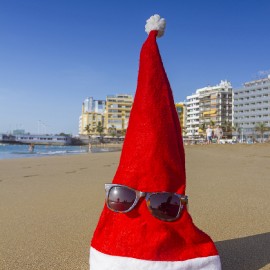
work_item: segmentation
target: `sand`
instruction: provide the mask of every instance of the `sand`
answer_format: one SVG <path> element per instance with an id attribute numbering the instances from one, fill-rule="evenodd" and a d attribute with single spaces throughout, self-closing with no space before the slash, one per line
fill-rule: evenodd
<path id="1" fill-rule="evenodd" d="M 0 160 L 0 269 L 10 270 L 43 269 L 48 270 L 89 269 L 88 263 L 89 243 L 104 203 L 104 183 L 110 182 L 116 170 L 121 152 L 86 154 L 74 156 L 69 156 L 27 159 L 5 160 Z M 210 235 L 215 242 L 220 253 L 223 269 L 232 270 L 247 270 L 270 269 L 270 145 L 230 145 L 186 146 L 187 192 L 189 196 L 189 210 L 196 225 Z"/>

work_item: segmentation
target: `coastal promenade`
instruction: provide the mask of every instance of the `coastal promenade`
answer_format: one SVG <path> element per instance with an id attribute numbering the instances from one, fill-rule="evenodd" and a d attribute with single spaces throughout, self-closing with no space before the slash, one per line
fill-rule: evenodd
<path id="1" fill-rule="evenodd" d="M 120 152 L 110 152 L 108 153 L 93 153 L 69 156 L 0 160 L 0 270 L 65 270 L 88 269 L 89 244 L 104 203 L 104 183 L 111 182 L 118 165 Z M 270 144 L 239 145 L 196 145 L 186 146 L 187 192 L 189 196 L 189 210 L 196 225 L 211 236 L 218 248 L 224 270 L 247 270 L 270 269 L 270 255 L 269 251 L 270 241 L 270 198 L 269 194 L 270 186 Z"/>

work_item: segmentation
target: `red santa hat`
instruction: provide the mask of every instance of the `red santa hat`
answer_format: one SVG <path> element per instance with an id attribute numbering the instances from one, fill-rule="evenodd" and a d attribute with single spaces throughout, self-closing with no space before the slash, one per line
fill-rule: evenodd
<path id="1" fill-rule="evenodd" d="M 113 184 L 121 184 L 143 192 L 157 192 L 166 191 L 185 195 L 186 180 L 185 171 L 185 158 L 180 125 L 173 98 L 171 88 L 162 61 L 156 41 L 156 37 L 161 37 L 165 29 L 165 20 L 158 15 L 154 15 L 148 20 L 145 28 L 149 35 L 142 48 L 140 56 L 140 63 L 137 88 L 119 166 L 113 180 Z M 90 250 L 90 264 L 91 270 L 162 270 L 199 269 L 216 270 L 221 269 L 219 256 L 214 244 L 209 236 L 200 230 L 194 225 L 185 205 L 179 218 L 171 222 L 158 219 L 150 213 L 145 200 L 141 199 L 134 209 L 127 213 L 118 213 L 112 211 L 105 205 L 93 237 Z"/>

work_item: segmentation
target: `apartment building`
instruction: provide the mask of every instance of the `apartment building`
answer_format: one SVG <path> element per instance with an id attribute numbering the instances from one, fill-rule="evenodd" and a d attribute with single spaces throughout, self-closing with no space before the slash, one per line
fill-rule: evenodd
<path id="1" fill-rule="evenodd" d="M 256 133 L 254 129 L 257 123 L 263 123 L 270 128 L 270 74 L 268 77 L 261 79 L 248 82 L 244 83 L 243 87 L 238 89 L 234 89 L 233 100 L 233 125 L 236 125 L 241 128 L 241 135 L 243 139 L 260 137 L 260 135 Z M 266 132 L 264 137 L 268 138 L 270 136 L 270 132 Z M 236 131 L 235 135 L 239 135 Z"/>
<path id="2" fill-rule="evenodd" d="M 124 94 L 120 95 L 107 96 L 106 100 L 95 100 L 91 97 L 85 99 L 82 105 L 82 111 L 81 115 L 79 119 L 79 134 L 83 135 L 87 135 L 87 131 L 85 129 L 86 126 L 90 124 L 91 134 L 94 135 L 98 135 L 96 128 L 99 122 L 104 128 L 104 133 L 109 134 L 113 129 L 114 133 L 123 134 L 128 126 L 129 118 L 133 102 L 133 96 Z"/>
<path id="3" fill-rule="evenodd" d="M 103 127 L 104 125 L 104 120 L 105 104 L 105 100 L 95 100 L 92 98 L 86 98 L 82 105 L 82 111 L 81 115 L 79 119 L 79 134 L 83 135 L 87 135 L 89 133 L 85 130 L 86 126 L 90 124 L 91 134 L 98 134 L 96 128 L 99 122 L 100 122 Z"/>
<path id="4" fill-rule="evenodd" d="M 196 94 L 187 97 L 187 124 L 186 124 L 188 136 L 195 136 L 202 135 L 203 131 L 202 126 L 206 127 L 208 125 L 215 126 L 219 125 L 222 126 L 225 136 L 231 136 L 232 114 L 232 87 L 230 82 L 226 81 L 221 81 L 219 85 L 213 86 L 209 86 L 201 88 L 196 90 Z"/>
<path id="5" fill-rule="evenodd" d="M 104 100 L 94 100 L 93 97 L 88 97 L 84 100 L 83 104 L 84 108 L 84 113 L 91 112 L 89 113 L 93 112 L 100 113 L 104 113 L 106 106 L 106 101 Z"/>
<path id="6" fill-rule="evenodd" d="M 189 136 L 195 136 L 199 135 L 199 116 L 200 112 L 199 105 L 199 94 L 197 93 L 189 96 L 187 96 L 186 109 L 186 135 Z"/>
<path id="7" fill-rule="evenodd" d="M 106 111 L 104 115 L 105 115 L 105 128 L 108 130 L 112 128 L 114 128 L 115 129 L 117 133 L 124 133 L 127 128 L 129 120 L 130 114 L 131 109 L 133 104 L 133 95 L 122 94 L 120 95 L 107 96 L 106 101 Z"/>
<path id="8" fill-rule="evenodd" d="M 223 132 L 224 136 L 231 136 L 232 118 L 232 87 L 230 82 L 226 81 L 221 81 L 219 85 L 213 86 L 208 86 L 197 90 L 199 96 L 200 118 L 200 126 L 205 126 L 209 125 L 214 126 L 220 126 L 223 128 Z"/>

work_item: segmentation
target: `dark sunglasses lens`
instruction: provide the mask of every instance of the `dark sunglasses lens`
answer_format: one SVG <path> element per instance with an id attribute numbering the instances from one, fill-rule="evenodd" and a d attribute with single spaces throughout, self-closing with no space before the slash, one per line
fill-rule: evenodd
<path id="1" fill-rule="evenodd" d="M 129 189 L 124 187 L 118 187 L 120 186 L 116 187 L 112 187 L 109 192 L 108 199 L 108 205 L 110 209 L 121 212 L 126 211 L 132 206 L 136 198 L 136 194 L 135 191 Z"/>
<path id="2" fill-rule="evenodd" d="M 176 195 L 168 193 L 157 193 L 151 195 L 149 201 L 150 199 L 150 209 L 153 215 L 158 218 L 164 220 L 172 220 L 176 218 L 178 214 L 180 206 L 180 200 Z"/>

